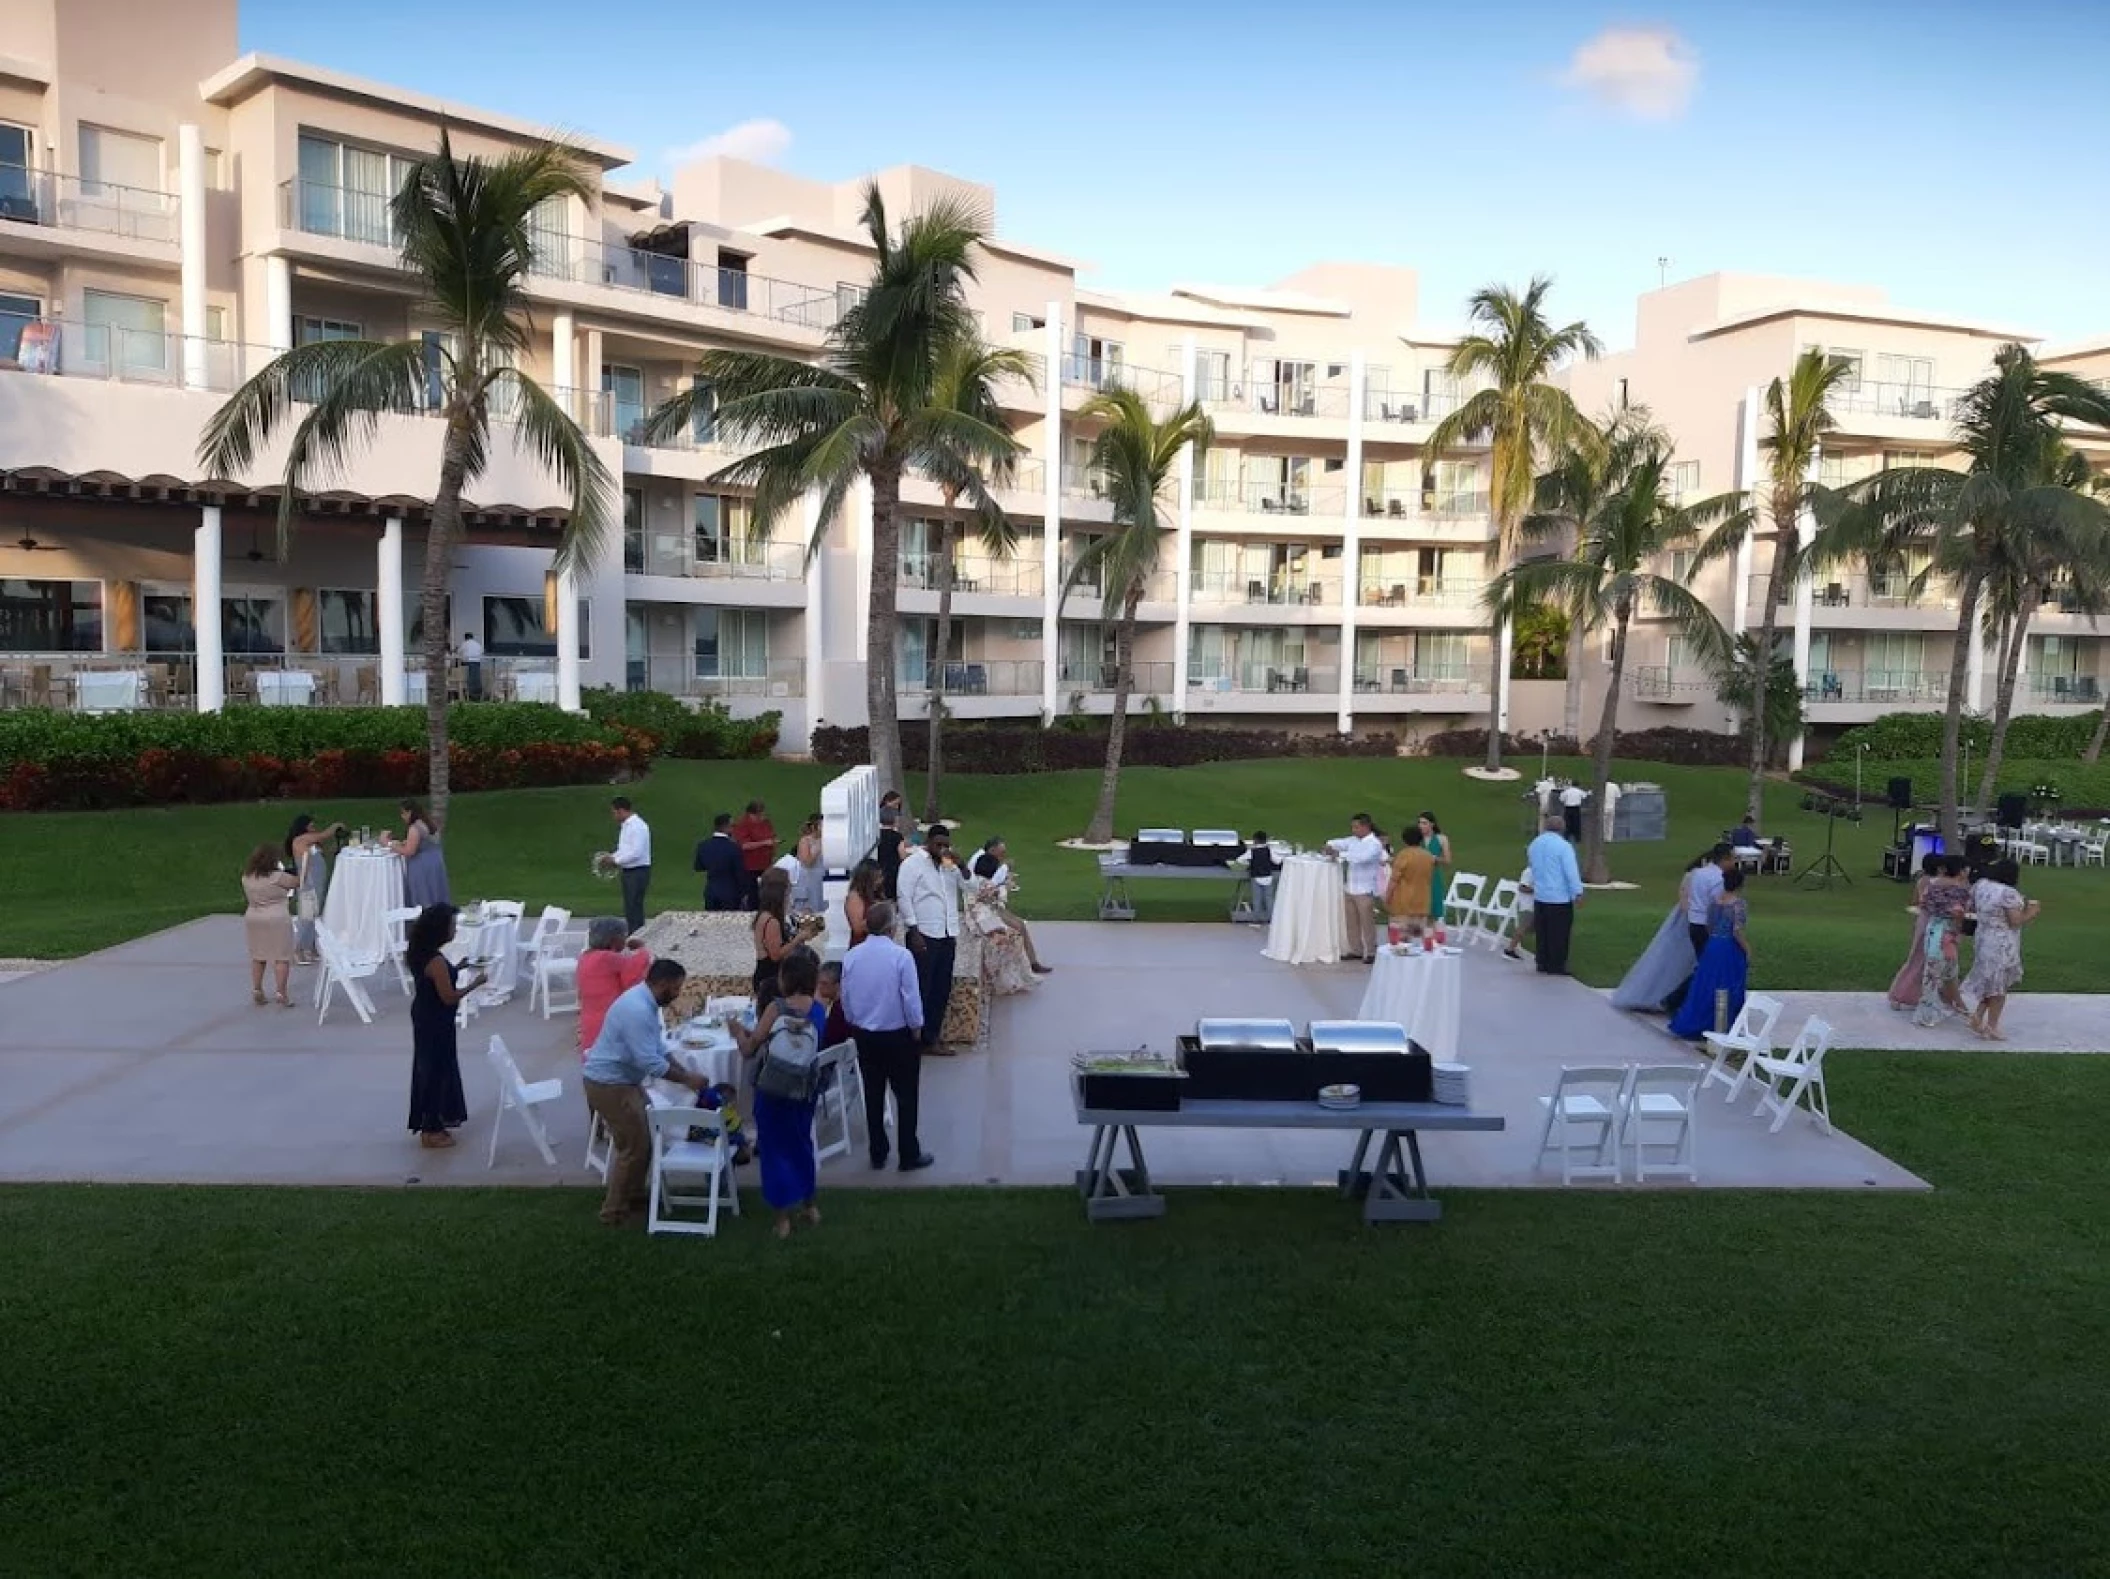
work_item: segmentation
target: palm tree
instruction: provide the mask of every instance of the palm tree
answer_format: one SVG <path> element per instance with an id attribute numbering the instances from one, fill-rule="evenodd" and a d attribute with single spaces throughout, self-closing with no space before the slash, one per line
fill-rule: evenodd
<path id="1" fill-rule="evenodd" d="M 572 499 L 554 565 L 561 576 L 593 563 L 612 515 L 616 482 L 572 416 L 553 394 L 513 364 L 532 337 L 523 285 L 533 265 L 531 215 L 548 199 L 590 197 L 585 163 L 575 150 L 555 143 L 494 159 L 455 156 L 444 128 L 435 154 L 414 164 L 389 206 L 402 262 L 424 290 L 423 316 L 443 329 L 436 393 L 428 387 L 427 340 L 316 342 L 282 353 L 233 393 L 209 421 L 199 444 L 199 462 L 213 478 L 243 474 L 282 428 L 291 425 L 278 518 L 279 555 L 286 553 L 301 497 L 316 479 L 339 473 L 377 431 L 384 414 L 429 410 L 443 422 L 440 473 L 432 500 L 421 593 L 431 808 L 436 823 L 444 823 L 449 795 L 446 595 L 453 548 L 461 533 L 463 492 L 484 470 L 494 408 L 515 424 L 515 441 L 547 466 Z"/>
<path id="2" fill-rule="evenodd" d="M 1600 423 L 1580 418 L 1568 445 L 1535 486 L 1534 513 L 1525 520 L 1523 531 L 1529 537 L 1558 537 L 1561 551 L 1572 555 L 1584 537 L 1586 521 L 1595 516 L 1631 470 L 1638 450 L 1645 445 L 1668 446 L 1668 436 L 1653 422 L 1645 405 L 1615 408 Z M 1586 637 L 1581 621 L 1568 620 L 1562 736 L 1579 744 Z"/>
<path id="3" fill-rule="evenodd" d="M 940 198 L 892 230 L 877 185 L 866 186 L 862 220 L 875 255 L 870 284 L 834 326 L 818 364 L 743 349 L 704 352 L 694 385 L 655 408 L 646 424 L 648 443 L 678 435 L 706 408 L 728 442 L 754 449 L 710 479 L 754 489 L 750 528 L 759 541 L 803 495 L 816 494 L 820 508 L 808 556 L 819 551 L 829 524 L 861 477 L 870 485 L 872 516 L 866 683 L 872 761 L 882 786 L 899 787 L 903 779 L 897 694 L 898 590 L 902 477 L 914 470 L 936 477 L 964 456 L 990 461 L 1013 452 L 1012 436 L 999 425 L 937 403 L 939 371 L 951 346 L 979 341 L 978 324 L 965 299 L 987 218 L 962 200 Z"/>
<path id="4" fill-rule="evenodd" d="M 1837 426 L 1828 406 L 1833 393 L 1851 375 L 1853 363 L 1813 348 L 1800 353 L 1786 381 L 1774 378 L 1765 393 L 1766 430 L 1758 445 L 1765 459 L 1763 536 L 1770 542 L 1770 562 L 1751 674 L 1741 689 L 1750 697 L 1765 694 L 1761 665 L 1771 668 L 1780 612 L 1810 559 L 1798 527 L 1806 512 L 1828 524 L 1836 508 L 1836 496 L 1812 480 L 1824 438 Z M 1760 531 L 1758 516 L 1746 511 L 1717 528 L 1696 554 L 1693 573 L 1718 560 L 1730 558 Z M 1746 813 L 1755 820 L 1760 817 L 1769 743 L 1766 708 L 1747 714 L 1750 758 Z"/>
<path id="5" fill-rule="evenodd" d="M 1610 487 L 1580 524 L 1581 536 L 1572 560 L 1538 559 L 1510 568 L 1490 587 L 1486 601 L 1491 611 L 1504 619 L 1540 600 L 1562 606 L 1586 631 L 1611 630 L 1612 670 L 1594 750 L 1595 807 L 1603 807 L 1611 773 L 1631 621 L 1642 612 L 1669 619 L 1701 663 L 1717 663 L 1729 638 L 1711 609 L 1681 582 L 1649 568 L 1695 531 L 1732 522 L 1747 511 L 1741 494 L 1729 493 L 1685 506 L 1672 501 L 1667 474 L 1669 451 L 1657 441 L 1616 446 Z M 1602 884 L 1610 875 L 1603 845 L 1603 816 L 1585 817 L 1584 870 L 1586 881 Z"/>
<path id="6" fill-rule="evenodd" d="M 1158 503 L 1178 469 L 1181 452 L 1190 445 L 1201 453 L 1213 439 L 1213 427 L 1197 401 L 1188 403 L 1159 422 L 1142 395 L 1125 385 L 1111 384 L 1092 397 L 1079 412 L 1080 421 L 1106 423 L 1093 442 L 1089 465 L 1101 476 L 1112 508 L 1112 530 L 1082 550 L 1068 572 L 1061 601 L 1081 582 L 1096 579 L 1104 605 L 1119 604 L 1115 652 L 1115 680 L 1105 768 L 1098 797 L 1084 840 L 1092 844 L 1111 842 L 1128 703 L 1133 681 L 1132 657 L 1138 606 L 1158 565 L 1164 529 Z"/>
<path id="7" fill-rule="evenodd" d="M 1994 370 L 1970 389 L 1959 403 L 1955 437 L 1968 465 L 1961 471 L 1936 467 L 1888 468 L 1856 487 L 1853 505 L 1828 529 L 1819 554 L 1895 564 L 1913 547 L 1925 547 L 1930 562 L 1915 584 L 1937 575 L 1951 577 L 1958 588 L 1958 613 L 1944 721 L 1940 820 L 1945 837 L 1956 837 L 1959 817 L 1958 759 L 1970 653 L 1980 638 L 1983 604 L 1992 581 L 2023 543 L 2065 532 L 2083 533 L 2102 514 L 2101 502 L 2064 485 L 2057 470 L 2061 423 L 2110 426 L 2110 393 L 2070 374 L 2044 369 L 2021 345 L 2009 343 L 1996 352 Z"/>
<path id="8" fill-rule="evenodd" d="M 1487 550 L 1488 567 L 1499 572 L 1515 563 L 1522 521 L 1531 508 L 1540 462 L 1569 448 L 1587 428 L 1568 393 L 1548 380 L 1566 361 L 1577 356 L 1593 359 L 1603 350 L 1596 336 L 1580 320 L 1553 329 L 1543 308 L 1552 280 L 1535 276 L 1521 296 L 1502 286 L 1487 286 L 1471 296 L 1468 317 L 1475 329 L 1460 340 L 1446 361 L 1445 370 L 1454 379 L 1480 381 L 1484 385 L 1438 422 L 1427 443 L 1425 467 L 1466 444 L 1488 443 L 1490 463 L 1490 509 L 1496 533 Z M 1491 633 L 1493 661 L 1486 768 L 1500 768 L 1502 703 L 1507 679 L 1506 624 L 1498 621 Z"/>
<path id="9" fill-rule="evenodd" d="M 930 470 L 944 497 L 937 565 L 938 608 L 930 690 L 924 824 L 940 819 L 946 675 L 955 577 L 954 553 L 967 525 L 955 516 L 959 500 L 967 498 L 971 524 L 991 559 L 1009 559 L 1016 542 L 1016 531 L 988 489 L 1012 483 L 1023 447 L 1008 432 L 994 385 L 1006 377 L 1034 385 L 1031 360 L 1024 352 L 962 340 L 944 347 L 932 400 L 935 408 L 964 414 L 1005 440 L 974 452 L 934 457 Z"/>

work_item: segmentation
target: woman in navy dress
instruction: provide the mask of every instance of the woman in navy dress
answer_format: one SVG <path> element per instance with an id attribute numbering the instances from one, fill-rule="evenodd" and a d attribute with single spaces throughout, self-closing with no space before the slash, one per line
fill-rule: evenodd
<path id="1" fill-rule="evenodd" d="M 1687 996 L 1670 1023 L 1671 1033 L 1690 1040 L 1700 1040 L 1707 1031 L 1715 1029 L 1717 992 L 1728 992 L 1724 1030 L 1741 1013 L 1747 991 L 1749 956 L 1746 935 L 1748 907 L 1740 892 L 1746 874 L 1739 868 L 1725 873 L 1723 894 L 1710 906 L 1709 939 L 1699 958 Z"/>
<path id="2" fill-rule="evenodd" d="M 485 984 L 481 971 L 457 987 L 452 965 L 440 950 L 454 937 L 456 909 L 447 903 L 425 908 L 408 930 L 404 960 L 414 982 L 411 1016 L 413 1035 L 413 1062 L 408 1127 L 428 1150 L 453 1146 L 455 1141 L 449 1131 L 467 1121 L 466 1101 L 459 1067 L 456 1008 L 465 994 Z"/>

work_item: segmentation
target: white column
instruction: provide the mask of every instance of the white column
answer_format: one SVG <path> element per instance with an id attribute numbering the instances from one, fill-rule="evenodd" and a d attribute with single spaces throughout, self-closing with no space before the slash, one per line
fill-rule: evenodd
<path id="1" fill-rule="evenodd" d="M 805 572 L 805 600 L 802 623 L 802 651 L 804 676 L 806 740 L 785 743 L 793 751 L 810 749 L 812 729 L 821 721 L 819 713 L 824 688 L 825 656 L 825 578 L 826 548 L 809 556 Z M 806 544 L 813 544 L 820 529 L 820 495 L 810 492 L 805 496 L 801 514 Z"/>
<path id="2" fill-rule="evenodd" d="M 1183 449 L 1179 458 L 1175 579 L 1175 668 L 1172 707 L 1176 720 L 1184 722 L 1190 680 L 1190 644 L 1192 595 L 1193 507 L 1195 452 L 1191 443 Z M 1184 341 L 1182 356 L 1182 402 L 1193 402 L 1197 396 L 1198 353 L 1195 338 L 1190 334 Z"/>
<path id="3" fill-rule="evenodd" d="M 1336 728 L 1343 734 L 1349 733 L 1353 724 L 1355 664 L 1360 587 L 1360 526 L 1363 504 L 1363 424 L 1366 393 L 1366 363 L 1359 349 L 1351 354 L 1346 472 L 1347 482 L 1343 523 L 1342 574 L 1342 617 L 1340 629 L 1339 705 Z"/>
<path id="4" fill-rule="evenodd" d="M 1044 467 L 1043 723 L 1052 723 L 1056 717 L 1060 661 L 1059 619 L 1063 578 L 1061 509 L 1063 450 L 1062 411 L 1062 302 L 1058 300 L 1047 303 L 1044 331 L 1043 441 Z"/>
<path id="5" fill-rule="evenodd" d="M 377 629 L 379 648 L 380 701 L 383 706 L 403 706 L 406 699 L 405 660 L 407 647 L 403 566 L 404 521 L 401 517 L 386 518 L 377 551 L 376 589 Z"/>
<path id="6" fill-rule="evenodd" d="M 586 421 L 589 402 L 583 399 L 577 374 L 577 343 L 575 319 L 571 310 L 558 310 L 552 317 L 552 379 L 559 400 L 565 402 L 569 411 L 591 434 L 596 428 Z"/>
<path id="7" fill-rule="evenodd" d="M 1810 669 L 1811 633 L 1814 603 L 1814 586 L 1806 564 L 1796 582 L 1792 659 L 1796 685 L 1807 694 Z M 1797 541 L 1800 548 L 1807 549 L 1815 534 L 1815 522 L 1811 511 L 1803 509 L 1796 520 Z M 1791 772 L 1800 770 L 1804 764 L 1805 737 L 1799 732 L 1788 744 L 1788 767 Z M 1818 458 L 1813 455 L 1810 476 L 1814 480 Z M 1770 677 L 1770 654 L 1762 673 Z"/>
<path id="8" fill-rule="evenodd" d="M 558 574 L 557 599 L 557 701 L 561 709 L 570 712 L 581 711 L 579 579 L 575 571 L 567 570 Z"/>
<path id="9" fill-rule="evenodd" d="M 196 666 L 195 698 L 198 712 L 220 712 L 225 700 L 221 618 L 223 540 L 221 507 L 208 505 L 201 508 L 200 523 L 194 534 L 194 578 L 192 603 Z"/>
<path id="10" fill-rule="evenodd" d="M 291 349 L 293 344 L 292 302 L 290 262 L 284 255 L 274 254 L 265 258 L 265 343 L 274 353 Z"/>
<path id="11" fill-rule="evenodd" d="M 201 126 L 189 122 L 178 127 L 179 187 L 178 198 L 181 314 L 183 339 L 182 374 L 186 387 L 200 388 L 207 382 L 207 234 L 205 154 Z"/>

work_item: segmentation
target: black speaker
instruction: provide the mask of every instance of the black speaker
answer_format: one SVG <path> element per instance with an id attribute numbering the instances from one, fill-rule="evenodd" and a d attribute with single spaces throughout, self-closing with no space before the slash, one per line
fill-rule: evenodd
<path id="1" fill-rule="evenodd" d="M 1914 804 L 1912 781 L 1906 775 L 1889 778 L 1887 786 L 1887 800 L 1890 807 L 1900 810 L 1910 810 Z"/>
<path id="2" fill-rule="evenodd" d="M 2020 829 L 2027 820 L 2027 797 L 2022 794 L 2006 794 L 2000 796 L 1997 803 L 1996 822 L 2001 828 Z"/>

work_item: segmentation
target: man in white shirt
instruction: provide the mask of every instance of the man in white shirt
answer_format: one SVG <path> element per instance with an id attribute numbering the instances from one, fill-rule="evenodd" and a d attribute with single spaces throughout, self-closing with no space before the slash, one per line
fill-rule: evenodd
<path id="1" fill-rule="evenodd" d="M 1565 835 L 1571 843 L 1580 843 L 1583 833 L 1582 810 L 1589 797 L 1589 792 L 1571 780 L 1560 792 Z"/>
<path id="2" fill-rule="evenodd" d="M 960 923 L 959 873 L 952 859 L 949 833 L 944 827 L 932 827 L 921 845 L 904 858 L 897 879 L 902 915 L 908 929 L 908 944 L 915 957 L 923 1001 L 922 1044 L 927 1052 L 943 1053 L 943 1026 L 952 990 Z"/>
<path id="3" fill-rule="evenodd" d="M 460 653 L 465 672 L 466 696 L 469 701 L 481 701 L 483 693 L 482 677 L 483 645 L 473 632 L 464 632 L 461 643 Z"/>
<path id="4" fill-rule="evenodd" d="M 1709 858 L 1694 871 L 1687 887 L 1686 921 L 1696 967 L 1698 957 L 1706 949 L 1712 906 L 1723 896 L 1726 873 L 1737 863 L 1734 847 L 1727 843 L 1717 843 L 1710 852 Z M 1665 1013 L 1675 1015 L 1688 993 L 1691 979 L 1689 975 L 1664 1002 Z"/>
<path id="5" fill-rule="evenodd" d="M 1375 905 L 1381 891 L 1386 863 L 1386 849 L 1375 833 L 1373 821 L 1368 813 L 1358 813 L 1352 818 L 1350 836 L 1327 841 L 1330 853 L 1345 864 L 1345 928 L 1343 960 L 1374 961 L 1376 949 Z"/>
<path id="6" fill-rule="evenodd" d="M 879 900 L 867 912 L 868 937 L 849 950 L 842 963 L 839 1006 L 856 1042 L 865 1098 L 869 1153 L 874 1169 L 886 1167 L 889 1156 L 884 1104 L 889 1087 L 893 1092 L 902 1172 L 913 1172 L 928 1167 L 934 1159 L 919 1146 L 918 1125 L 923 994 L 918 970 L 909 953 L 891 939 L 895 906 Z"/>
<path id="7" fill-rule="evenodd" d="M 629 798 L 618 796 L 612 800 L 613 814 L 619 830 L 617 847 L 613 853 L 623 900 L 625 918 L 629 934 L 635 935 L 645 924 L 644 902 L 651 875 L 651 838 L 649 826 L 635 811 Z"/>

